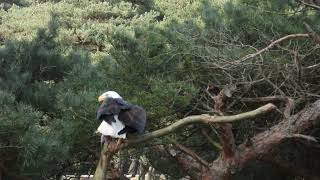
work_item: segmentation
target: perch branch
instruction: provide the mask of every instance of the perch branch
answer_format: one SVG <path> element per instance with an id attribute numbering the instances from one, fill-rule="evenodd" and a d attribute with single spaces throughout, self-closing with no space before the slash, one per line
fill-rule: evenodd
<path id="1" fill-rule="evenodd" d="M 113 155 L 116 153 L 115 142 L 111 141 L 111 138 L 109 141 L 108 139 L 108 143 L 105 143 L 101 152 L 100 158 L 95 172 L 93 180 L 103 180 L 107 179 L 107 170 Z"/>
<path id="2" fill-rule="evenodd" d="M 128 139 L 128 141 L 120 146 L 120 148 L 124 148 L 132 145 L 148 141 L 149 140 L 156 138 L 161 137 L 174 132 L 178 129 L 184 126 L 195 123 L 202 123 L 206 124 L 217 123 L 228 123 L 238 121 L 240 120 L 253 118 L 259 115 L 264 114 L 273 110 L 277 107 L 270 103 L 251 111 L 235 115 L 227 116 L 211 116 L 207 114 L 199 115 L 189 116 L 185 118 L 181 119 L 174 123 L 166 127 L 140 136 L 133 139 Z"/>

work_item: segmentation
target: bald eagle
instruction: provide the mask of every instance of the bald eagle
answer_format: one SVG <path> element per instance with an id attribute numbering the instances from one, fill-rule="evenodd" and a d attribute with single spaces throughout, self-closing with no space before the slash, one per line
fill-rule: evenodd
<path id="1" fill-rule="evenodd" d="M 108 91 L 99 96 L 98 100 L 101 104 L 97 112 L 97 120 L 101 121 L 101 123 L 97 130 L 99 132 L 104 136 L 109 136 L 115 138 L 120 138 L 125 139 L 127 133 L 136 133 L 136 132 L 140 134 L 144 132 L 145 127 L 146 123 L 146 111 L 141 107 L 137 105 L 131 104 L 124 100 L 117 92 L 113 91 Z"/>

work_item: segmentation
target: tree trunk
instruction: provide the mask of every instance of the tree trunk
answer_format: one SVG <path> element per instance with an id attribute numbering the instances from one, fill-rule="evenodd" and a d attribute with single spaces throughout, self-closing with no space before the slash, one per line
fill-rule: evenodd
<path id="1" fill-rule="evenodd" d="M 108 167 L 109 169 L 111 159 L 115 152 L 114 150 L 115 142 L 111 140 L 109 140 L 103 145 L 103 149 L 102 149 L 100 158 L 95 172 L 93 180 L 106 180 L 108 175 L 107 172 Z"/>
<path id="2" fill-rule="evenodd" d="M 280 161 L 275 159 L 275 157 L 270 157 L 273 149 L 287 141 L 294 142 L 298 139 L 307 142 L 312 140 L 314 138 L 304 135 L 300 135 L 303 133 L 314 128 L 320 121 L 320 99 L 311 105 L 306 107 L 298 113 L 292 116 L 288 119 L 284 119 L 278 124 L 266 131 L 258 134 L 253 137 L 250 144 L 244 143 L 237 147 L 234 156 L 226 156 L 222 154 L 211 165 L 210 169 L 202 172 L 202 176 L 198 179 L 209 180 L 229 180 L 235 174 L 239 172 L 252 160 L 264 160 L 268 162 L 276 163 L 280 166 L 285 167 L 290 167 L 292 175 L 297 175 L 297 173 L 301 176 L 307 179 L 320 179 L 320 167 L 314 168 L 312 172 L 306 167 L 299 167 L 295 164 L 289 161 Z M 319 144 L 314 139 L 314 148 L 319 148 Z M 316 161 L 320 160 L 319 158 L 313 160 Z"/>

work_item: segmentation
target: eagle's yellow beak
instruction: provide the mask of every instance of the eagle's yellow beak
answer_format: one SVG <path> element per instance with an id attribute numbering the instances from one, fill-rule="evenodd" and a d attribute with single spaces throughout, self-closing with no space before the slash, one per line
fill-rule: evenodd
<path id="1" fill-rule="evenodd" d="M 104 101 L 107 97 L 103 95 L 102 95 L 98 97 L 98 101 L 100 102 Z"/>

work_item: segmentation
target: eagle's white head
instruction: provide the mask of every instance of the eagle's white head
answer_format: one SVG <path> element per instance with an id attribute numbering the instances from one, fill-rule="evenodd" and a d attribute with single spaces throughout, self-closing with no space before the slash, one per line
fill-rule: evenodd
<path id="1" fill-rule="evenodd" d="M 98 101 L 101 102 L 108 98 L 121 98 L 122 100 L 122 98 L 117 92 L 113 91 L 109 91 L 105 92 L 101 95 L 98 97 Z"/>

